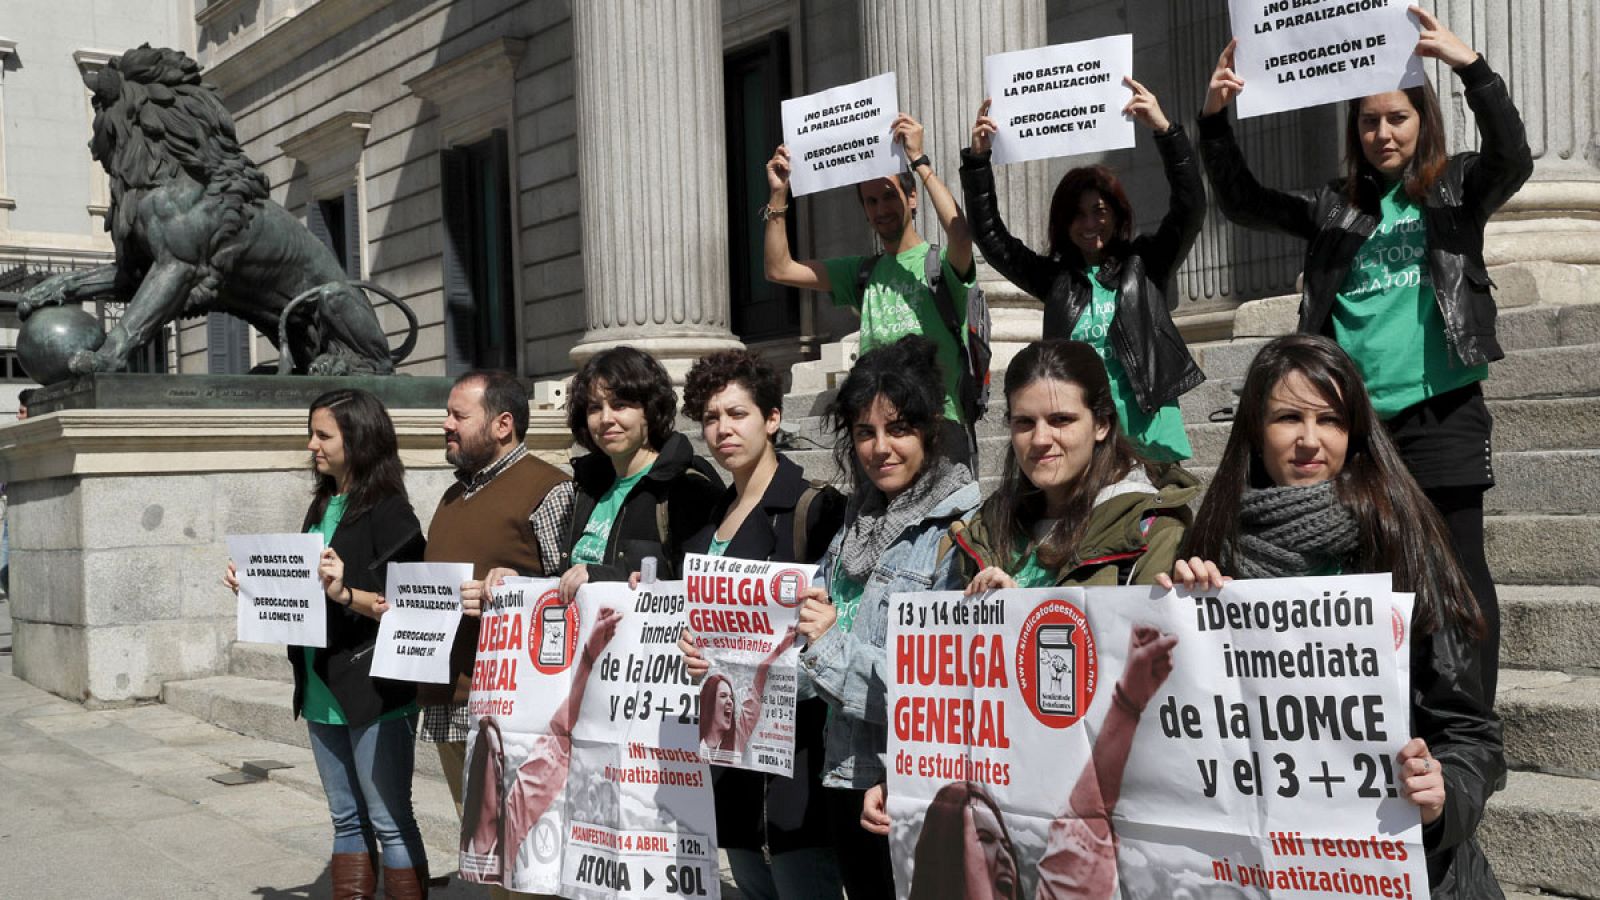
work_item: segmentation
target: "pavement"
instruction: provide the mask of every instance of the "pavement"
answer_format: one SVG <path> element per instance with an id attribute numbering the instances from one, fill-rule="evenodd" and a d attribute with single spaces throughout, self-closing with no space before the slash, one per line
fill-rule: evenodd
<path id="1" fill-rule="evenodd" d="M 183 898 L 259 898 L 282 900 L 330 897 L 331 826 L 309 750 L 244 737 L 158 704 L 93 711 L 35 688 L 11 675 L 11 627 L 8 604 L 0 596 L 0 861 L 0 897 L 28 900 L 101 897 L 160 900 Z M 261 782 L 228 787 L 211 780 L 247 760 L 274 759 L 292 764 Z M 430 896 L 452 900 L 488 896 L 486 889 L 453 878 Z M 454 852 L 426 834 L 436 873 L 454 871 Z M 443 790 L 442 782 L 418 780 L 418 789 Z"/>

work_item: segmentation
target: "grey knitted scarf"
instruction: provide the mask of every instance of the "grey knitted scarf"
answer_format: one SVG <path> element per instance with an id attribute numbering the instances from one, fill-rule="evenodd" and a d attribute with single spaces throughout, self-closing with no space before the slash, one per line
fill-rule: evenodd
<path id="1" fill-rule="evenodd" d="M 855 492 L 846 510 L 845 534 L 840 551 L 840 562 L 846 575 L 854 581 L 865 582 L 878 564 L 883 553 L 908 527 L 921 523 L 933 508 L 973 479 L 965 464 L 954 463 L 941 456 L 928 459 L 928 467 L 914 482 L 891 501 L 863 478 L 863 487 Z"/>
<path id="2" fill-rule="evenodd" d="M 1294 577 L 1322 573 L 1345 561 L 1358 544 L 1358 525 L 1352 514 L 1338 499 L 1332 481 L 1312 485 L 1246 490 L 1241 500 L 1239 545 L 1234 567 L 1242 578 Z"/>

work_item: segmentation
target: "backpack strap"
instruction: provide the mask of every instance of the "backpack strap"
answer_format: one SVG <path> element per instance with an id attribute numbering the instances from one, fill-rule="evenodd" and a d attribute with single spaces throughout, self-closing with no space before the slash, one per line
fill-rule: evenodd
<path id="1" fill-rule="evenodd" d="M 938 245 L 930 243 L 924 261 L 924 272 L 925 278 L 933 294 L 938 312 L 947 329 L 957 339 L 958 348 L 966 344 L 962 339 L 962 328 L 954 306 L 954 301 L 947 289 L 943 274 L 943 266 Z"/>
<path id="2" fill-rule="evenodd" d="M 813 559 L 809 554 L 809 533 L 808 520 L 810 507 L 817 496 L 821 494 L 823 487 L 821 483 L 809 480 L 807 487 L 802 493 L 795 507 L 793 521 L 793 541 L 794 561 L 805 564 Z"/>
<path id="3" fill-rule="evenodd" d="M 857 296 L 864 296 L 864 292 L 871 279 L 872 272 L 883 256 L 881 252 L 864 258 L 857 272 L 856 285 Z"/>

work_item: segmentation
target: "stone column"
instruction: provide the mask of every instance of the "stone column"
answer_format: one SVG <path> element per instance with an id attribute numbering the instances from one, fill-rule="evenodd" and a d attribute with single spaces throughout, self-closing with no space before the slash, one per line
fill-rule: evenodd
<path id="1" fill-rule="evenodd" d="M 1511 263 L 1600 264 L 1600 82 L 1600 11 L 1592 0 L 1520 0 L 1511 4 L 1486 0 L 1442 0 L 1433 7 L 1443 22 L 1482 54 L 1507 83 L 1524 121 L 1535 162 L 1534 175 L 1499 213 L 1487 232 L 1486 260 L 1491 266 Z M 1477 140 L 1475 127 L 1458 79 L 1440 64 L 1432 63 L 1429 74 L 1440 93 L 1451 153 L 1475 147 Z M 1600 273 L 1590 273 L 1589 299 L 1600 301 Z"/>
<path id="2" fill-rule="evenodd" d="M 726 169 L 719 3 L 715 0 L 640 3 L 635 0 L 586 0 L 573 4 L 580 188 L 587 331 L 570 353 L 577 363 L 614 346 L 631 345 L 655 355 L 679 381 L 693 360 L 709 352 L 743 346 L 729 331 Z"/>
<path id="3" fill-rule="evenodd" d="M 940 0 L 887 0 L 862 4 L 866 76 L 896 71 L 902 108 L 926 127 L 925 147 L 937 171 L 960 203 L 959 150 L 970 143 L 970 128 L 984 96 L 982 63 L 987 54 L 1038 47 L 1047 43 L 1044 0 L 987 0 L 981 3 L 951 3 Z M 1051 190 L 1047 162 L 1038 161 L 996 167 L 997 201 L 1009 229 L 1029 246 L 1042 250 Z M 992 308 L 995 369 L 1002 369 L 1022 346 L 1041 337 L 1043 304 L 1014 287 L 985 264 L 980 264 L 978 277 Z M 934 243 L 946 241 L 931 204 L 923 197 L 917 225 L 920 233 Z"/>

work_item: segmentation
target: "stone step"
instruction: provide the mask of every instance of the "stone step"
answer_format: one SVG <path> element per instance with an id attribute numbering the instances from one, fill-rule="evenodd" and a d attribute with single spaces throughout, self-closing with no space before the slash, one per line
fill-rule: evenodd
<path id="1" fill-rule="evenodd" d="M 1504 724 L 1505 751 L 1508 764 L 1517 768 L 1600 780 L 1600 675 L 1573 675 L 1560 672 L 1503 669 L 1498 683 L 1496 710 Z"/>
<path id="2" fill-rule="evenodd" d="M 1565 516 L 1517 515 L 1486 516 L 1485 525 L 1485 548 L 1490 570 L 1498 581 L 1515 584 L 1560 585 L 1591 585 L 1600 583 L 1600 515 Z"/>
<path id="3" fill-rule="evenodd" d="M 1502 678 L 1507 668 L 1518 668 L 1557 671 L 1600 671 L 1600 586 L 1557 586 L 1504 584 L 1497 587 L 1502 619 L 1501 638 Z"/>
<path id="4" fill-rule="evenodd" d="M 1600 898 L 1600 784 L 1600 781 L 1531 772 L 1511 772 L 1505 789 L 1491 798 L 1477 835 L 1501 882 L 1589 900 Z"/>
<path id="5" fill-rule="evenodd" d="M 283 645 L 235 641 L 230 645 L 228 653 L 229 665 L 228 674 L 266 681 L 293 684 L 293 668 L 288 659 Z"/>
<path id="6" fill-rule="evenodd" d="M 309 748 L 309 737 L 305 723 L 293 716 L 291 687 L 281 682 L 231 675 L 226 675 L 183 681 L 168 682 L 163 686 L 162 699 L 168 705 L 215 725 L 244 735 L 305 748 Z M 417 774 L 442 778 L 442 771 L 436 754 L 420 743 L 415 766 Z"/>

